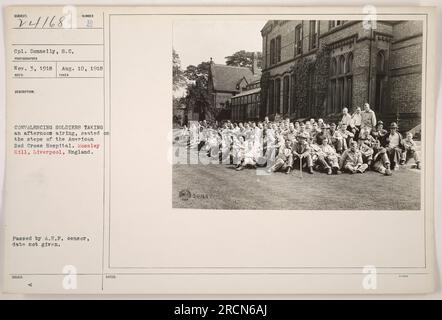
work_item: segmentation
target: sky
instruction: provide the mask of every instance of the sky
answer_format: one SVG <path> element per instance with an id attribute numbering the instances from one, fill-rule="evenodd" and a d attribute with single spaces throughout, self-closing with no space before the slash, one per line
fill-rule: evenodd
<path id="1" fill-rule="evenodd" d="M 242 20 L 212 20 L 208 21 L 196 20 L 178 20 L 174 22 L 173 29 L 173 47 L 180 56 L 181 64 L 183 71 L 190 64 L 196 65 L 203 61 L 209 61 L 211 56 L 216 64 L 225 64 L 225 57 L 239 50 L 254 51 L 262 51 L 262 38 L 260 32 L 267 20 Z"/>

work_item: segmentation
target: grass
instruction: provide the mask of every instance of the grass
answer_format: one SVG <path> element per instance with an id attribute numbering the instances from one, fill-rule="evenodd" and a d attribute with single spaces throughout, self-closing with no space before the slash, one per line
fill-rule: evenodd
<path id="1" fill-rule="evenodd" d="M 224 164 L 173 164 L 173 208 L 224 209 L 304 210 L 420 210 L 420 171 L 415 169 L 402 168 L 398 171 L 393 171 L 393 176 L 384 176 L 378 173 L 370 171 L 363 174 L 345 174 L 329 176 L 323 173 L 316 172 L 313 176 L 304 171 L 301 179 L 299 170 L 294 170 L 291 174 L 277 173 L 269 175 L 258 175 L 256 169 L 245 169 L 239 172 L 235 171 L 233 166 Z M 189 190 L 193 196 L 189 199 L 184 200 L 178 196 L 181 190 Z"/>

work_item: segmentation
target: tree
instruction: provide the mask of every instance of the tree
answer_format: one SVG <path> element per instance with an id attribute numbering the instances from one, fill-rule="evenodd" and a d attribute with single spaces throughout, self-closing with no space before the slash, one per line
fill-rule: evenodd
<path id="1" fill-rule="evenodd" d="M 207 87 L 208 83 L 208 78 L 210 66 L 210 62 L 202 62 L 196 66 L 192 65 L 189 65 L 184 72 L 184 76 L 190 81 L 200 82 L 202 85 Z"/>
<path id="2" fill-rule="evenodd" d="M 208 85 L 210 62 L 202 62 L 196 66 L 194 65 L 189 65 L 184 72 L 184 77 L 188 80 L 186 96 L 185 97 L 186 105 L 192 110 L 200 115 L 200 119 L 211 119 L 214 115 L 214 110 L 211 110 L 211 106 L 209 102 Z"/>
<path id="3" fill-rule="evenodd" d="M 173 63 L 173 71 L 172 69 L 173 75 L 173 90 L 175 91 L 179 89 L 180 88 L 185 86 L 185 79 L 183 70 L 181 68 L 181 64 L 179 54 L 173 49 L 172 57 Z"/>
<path id="4" fill-rule="evenodd" d="M 243 50 L 236 52 L 229 56 L 225 57 L 226 61 L 226 65 L 244 67 L 249 67 L 251 70 L 253 67 L 254 52 L 250 52 Z M 262 68 L 262 53 L 257 51 L 256 55 L 257 63 L 258 68 Z"/>

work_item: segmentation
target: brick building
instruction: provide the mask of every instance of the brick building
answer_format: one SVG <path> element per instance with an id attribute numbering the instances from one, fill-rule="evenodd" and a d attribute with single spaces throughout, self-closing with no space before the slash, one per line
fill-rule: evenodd
<path id="1" fill-rule="evenodd" d="M 211 60 L 208 78 L 208 90 L 210 107 L 216 110 L 218 120 L 227 119 L 231 118 L 230 98 L 246 90 L 253 83 L 259 82 L 261 74 L 261 70 L 257 68 L 255 61 L 252 68 L 231 66 L 216 64 Z"/>
<path id="2" fill-rule="evenodd" d="M 368 102 L 379 118 L 388 121 L 398 121 L 402 130 L 408 130 L 419 124 L 421 115 L 422 55 L 422 23 L 418 21 L 377 21 L 376 29 L 364 28 L 362 21 L 290 20 L 272 20 L 267 22 L 261 31 L 263 43 L 263 70 L 261 82 L 261 100 L 260 119 L 267 115 L 272 119 L 277 115 L 287 116 L 293 119 L 324 117 L 333 120 L 337 120 L 343 107 L 347 107 L 351 110 Z"/>

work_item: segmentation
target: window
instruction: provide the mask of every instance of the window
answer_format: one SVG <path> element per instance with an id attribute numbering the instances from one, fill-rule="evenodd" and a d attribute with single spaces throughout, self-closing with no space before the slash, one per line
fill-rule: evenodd
<path id="1" fill-rule="evenodd" d="M 281 60 L 281 36 L 278 36 L 276 39 L 276 59 L 275 63 L 279 63 Z"/>
<path id="2" fill-rule="evenodd" d="M 338 26 L 343 25 L 344 21 L 345 20 L 333 20 L 329 21 L 329 29 L 331 29 Z"/>
<path id="3" fill-rule="evenodd" d="M 296 115 L 296 108 L 297 110 L 295 103 L 296 98 L 295 93 L 295 80 L 296 78 L 294 73 L 292 73 L 291 78 L 291 90 L 290 107 L 290 114 L 295 113 Z"/>
<path id="4" fill-rule="evenodd" d="M 328 110 L 328 113 L 334 113 L 336 108 L 337 103 L 336 100 L 336 79 L 332 79 L 331 81 L 330 88 L 330 92 L 329 94 L 330 98 L 330 102 Z"/>
<path id="5" fill-rule="evenodd" d="M 285 76 L 283 82 L 283 113 L 284 115 L 288 115 L 289 113 L 289 83 L 290 81 L 289 76 Z"/>
<path id="6" fill-rule="evenodd" d="M 308 80 L 307 103 L 307 110 L 304 110 L 303 115 L 301 115 L 305 117 L 313 114 L 314 107 L 316 102 L 315 100 L 316 94 L 315 96 L 314 79 L 314 74 L 309 72 L 307 82 Z"/>
<path id="7" fill-rule="evenodd" d="M 341 111 L 344 107 L 352 107 L 352 99 L 353 83 L 352 79 L 353 65 L 353 54 L 349 53 L 347 56 L 343 55 L 338 56 L 331 59 L 330 74 L 330 81 L 329 104 L 327 111 L 330 113 L 337 113 Z"/>
<path id="8" fill-rule="evenodd" d="M 270 65 L 273 65 L 275 60 L 275 39 L 272 39 L 270 42 Z"/>
<path id="9" fill-rule="evenodd" d="M 313 20 L 311 21 L 310 22 L 310 50 L 317 48 L 318 40 L 318 28 L 317 21 Z"/>
<path id="10" fill-rule="evenodd" d="M 295 29 L 295 56 L 301 54 L 302 54 L 302 25 L 300 24 L 298 24 Z"/>
<path id="11" fill-rule="evenodd" d="M 267 68 L 269 64 L 268 61 L 267 63 L 269 57 L 268 46 L 268 37 L 266 34 L 265 39 L 265 54 L 263 58 L 264 66 L 264 68 Z"/>
<path id="12" fill-rule="evenodd" d="M 353 56 L 351 52 L 348 56 L 345 70 L 346 73 L 350 73 L 352 72 L 353 64 Z"/>
<path id="13" fill-rule="evenodd" d="M 270 41 L 270 65 L 276 64 L 277 63 L 281 61 L 281 36 L 278 36 Z"/>
<path id="14" fill-rule="evenodd" d="M 274 112 L 276 113 L 280 113 L 280 109 L 281 91 L 281 81 L 280 79 L 276 79 L 275 82 L 275 108 Z"/>
<path id="15" fill-rule="evenodd" d="M 386 62 L 385 53 L 382 49 L 377 55 L 376 68 L 376 82 L 375 103 L 374 110 L 381 113 L 384 103 L 385 105 L 385 98 L 386 80 L 387 76 L 386 69 Z"/>
<path id="16" fill-rule="evenodd" d="M 269 107 L 268 114 L 273 114 L 274 112 L 274 99 L 275 91 L 274 89 L 275 81 L 273 80 L 270 81 L 269 92 Z"/>
<path id="17" fill-rule="evenodd" d="M 340 75 L 344 73 L 345 71 L 345 67 L 344 69 L 345 63 L 345 58 L 342 54 L 339 58 L 338 69 L 338 74 Z"/>
<path id="18" fill-rule="evenodd" d="M 378 52 L 377 59 L 377 71 L 381 73 L 385 71 L 385 55 L 383 51 L 382 50 Z"/>
<path id="19" fill-rule="evenodd" d="M 346 83 L 345 88 L 345 102 L 348 106 L 352 107 L 352 86 L 353 82 L 352 82 L 353 62 L 353 54 L 349 53 L 347 57 L 346 66 L 345 70 L 346 74 L 345 79 Z"/>

